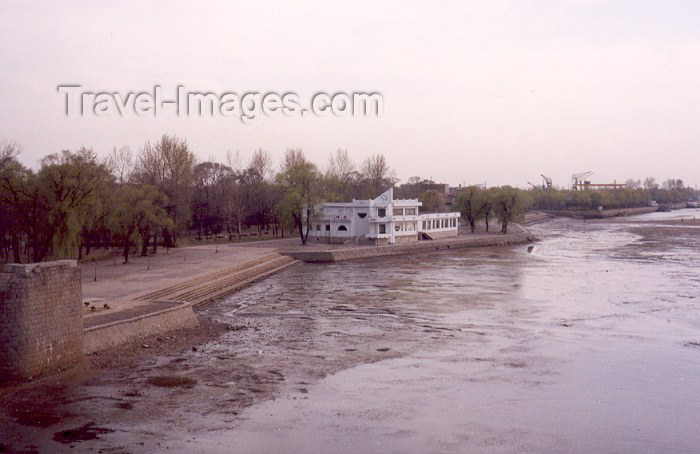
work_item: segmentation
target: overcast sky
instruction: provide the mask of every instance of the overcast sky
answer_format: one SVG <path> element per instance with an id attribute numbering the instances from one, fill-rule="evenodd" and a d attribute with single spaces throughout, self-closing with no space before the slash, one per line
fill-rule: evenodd
<path id="1" fill-rule="evenodd" d="M 223 160 L 227 150 L 239 150 L 244 159 L 260 146 L 279 158 L 286 147 L 301 147 L 312 160 L 324 164 L 333 150 L 346 147 L 355 161 L 383 152 L 402 180 L 415 175 L 453 184 L 481 182 L 524 186 L 541 181 L 540 172 L 553 177 L 556 185 L 568 185 L 572 173 L 592 170 L 594 182 L 623 181 L 631 177 L 681 178 L 690 185 L 700 181 L 700 2 L 688 1 L 574 1 L 346 2 L 217 2 L 2 2 L 0 18 L 0 136 L 23 144 L 22 162 L 34 166 L 43 155 L 85 145 L 104 155 L 112 146 L 130 145 L 134 150 L 166 133 L 185 137 L 199 157 Z M 142 91 L 159 84 L 168 95 L 179 83 L 192 90 L 247 92 L 297 92 L 304 104 L 315 92 L 375 91 L 384 94 L 384 115 L 380 118 L 264 118 L 250 126 L 231 118 L 178 118 L 173 114 L 151 117 L 67 118 L 57 85 L 80 84 L 88 91 Z"/>

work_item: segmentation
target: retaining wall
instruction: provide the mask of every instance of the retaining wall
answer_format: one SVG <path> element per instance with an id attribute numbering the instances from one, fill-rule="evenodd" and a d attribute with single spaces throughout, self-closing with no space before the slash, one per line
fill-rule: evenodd
<path id="1" fill-rule="evenodd" d="M 151 336 L 165 334 L 171 331 L 182 329 L 197 327 L 199 323 L 190 303 L 184 303 L 178 306 L 156 311 L 136 317 L 117 321 L 91 327 L 84 330 L 84 354 L 90 354 Z"/>
<path id="2" fill-rule="evenodd" d="M 82 360 L 83 354 L 82 300 L 81 273 L 74 259 L 34 264 L 6 264 L 0 274 L 0 381 L 25 380 L 65 369 Z"/>
<path id="3" fill-rule="evenodd" d="M 618 209 L 596 210 L 574 211 L 548 211 L 547 213 L 554 216 L 563 217 L 594 219 L 598 219 L 615 217 L 630 216 L 649 213 L 658 211 L 658 207 L 638 207 L 634 208 L 622 208 Z"/>
<path id="4" fill-rule="evenodd" d="M 475 237 L 467 235 L 451 238 L 432 241 L 427 240 L 411 243 L 369 247 L 357 247 L 329 250 L 321 250 L 291 251 L 283 253 L 299 260 L 316 263 L 327 262 L 335 262 L 373 257 L 421 253 L 435 251 L 474 247 L 501 246 L 516 244 L 521 244 L 535 241 L 534 237 L 527 232 L 504 235 L 495 234 Z"/>

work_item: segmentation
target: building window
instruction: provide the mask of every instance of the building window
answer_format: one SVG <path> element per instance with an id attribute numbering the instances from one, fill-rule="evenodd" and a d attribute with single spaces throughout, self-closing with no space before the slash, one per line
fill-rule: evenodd
<path id="1" fill-rule="evenodd" d="M 398 223 L 396 223 L 395 226 L 395 231 L 397 232 L 401 231 L 401 225 Z"/>
<path id="2" fill-rule="evenodd" d="M 403 216 L 404 214 L 404 210 L 401 208 L 394 208 L 393 211 L 393 215 L 398 216 Z"/>
<path id="3" fill-rule="evenodd" d="M 330 231 L 330 225 L 328 224 L 325 225 L 325 230 L 328 231 Z"/>
<path id="4" fill-rule="evenodd" d="M 416 209 L 414 208 L 407 208 L 404 210 L 404 214 L 407 215 L 415 215 L 416 213 Z"/>
<path id="5" fill-rule="evenodd" d="M 316 227 L 316 231 L 320 231 L 320 224 L 317 224 Z"/>
<path id="6" fill-rule="evenodd" d="M 386 234 L 386 225 L 384 224 L 379 224 L 379 234 Z"/>
<path id="7" fill-rule="evenodd" d="M 338 226 L 338 231 L 347 231 L 347 227 L 345 225 L 342 225 Z"/>
<path id="8" fill-rule="evenodd" d="M 384 208 L 379 208 L 378 207 L 377 212 L 378 217 L 382 218 L 386 216 L 386 209 Z"/>
<path id="9" fill-rule="evenodd" d="M 358 212 L 357 214 L 359 218 L 363 219 L 366 218 L 367 214 L 368 213 L 360 213 Z"/>

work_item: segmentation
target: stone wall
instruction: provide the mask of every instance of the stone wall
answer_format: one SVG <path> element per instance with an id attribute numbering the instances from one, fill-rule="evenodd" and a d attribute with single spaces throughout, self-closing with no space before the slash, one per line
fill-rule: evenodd
<path id="1" fill-rule="evenodd" d="M 30 264 L 6 264 L 0 274 L 0 381 L 25 380 L 65 369 L 83 359 L 82 299 L 81 274 L 74 259 L 53 262 Z"/>
<path id="2" fill-rule="evenodd" d="M 85 337 L 84 354 L 90 354 L 124 344 L 156 335 L 162 335 L 172 331 L 197 327 L 199 323 L 190 303 L 184 303 L 179 306 L 158 311 L 132 318 L 96 326 L 85 329 Z"/>
<path id="3" fill-rule="evenodd" d="M 518 232 L 505 235 L 497 234 L 481 235 L 477 236 L 467 235 L 431 241 L 421 241 L 410 243 L 370 247 L 352 247 L 340 249 L 324 250 L 296 250 L 283 253 L 299 260 L 313 263 L 336 262 L 374 257 L 388 256 L 406 254 L 413 254 L 454 249 L 476 247 L 503 246 L 528 243 L 536 240 L 529 232 Z"/>

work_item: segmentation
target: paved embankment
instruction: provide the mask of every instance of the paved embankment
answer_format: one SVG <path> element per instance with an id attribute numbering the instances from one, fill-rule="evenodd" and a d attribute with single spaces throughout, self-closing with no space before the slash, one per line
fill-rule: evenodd
<path id="1" fill-rule="evenodd" d="M 547 213 L 553 216 L 564 217 L 590 219 L 597 219 L 617 217 L 630 216 L 654 212 L 658 211 L 658 207 L 638 207 L 634 208 L 623 208 L 619 209 L 597 210 L 573 211 L 548 211 Z"/>
<path id="2" fill-rule="evenodd" d="M 479 234 L 474 235 L 470 234 L 462 235 L 457 237 L 441 239 L 432 241 L 421 241 L 413 243 L 378 246 L 357 246 L 328 249 L 314 249 L 314 246 L 308 246 L 308 249 L 286 251 L 282 253 L 301 261 L 317 263 L 328 263 L 365 258 L 409 254 L 413 254 L 462 248 L 500 246 L 516 244 L 522 244 L 535 241 L 535 237 L 529 231 L 514 226 L 513 232 L 505 235 L 499 233 Z"/>
<path id="3" fill-rule="evenodd" d="M 217 249 L 200 247 L 183 249 L 158 261 L 147 262 L 149 267 L 153 267 L 158 272 L 132 267 L 132 272 L 126 272 L 117 265 L 115 270 L 97 268 L 99 275 L 109 275 L 105 279 L 86 283 L 83 287 L 85 305 L 83 317 L 83 325 L 85 336 L 85 353 L 89 354 L 150 336 L 164 334 L 170 331 L 195 327 L 199 323 L 193 310 L 225 297 L 245 286 L 281 271 L 297 263 L 293 258 L 280 254 L 273 248 L 243 248 Z"/>
<path id="4" fill-rule="evenodd" d="M 295 263 L 294 259 L 275 252 L 258 259 L 239 264 L 232 267 L 214 272 L 145 294 L 137 296 L 136 299 L 142 301 L 165 301 L 188 302 L 194 307 L 199 307 L 216 300 L 222 298 L 244 286 L 287 268 Z"/>
<path id="5" fill-rule="evenodd" d="M 533 225 L 542 222 L 544 222 L 553 218 L 555 216 L 546 212 L 529 212 L 525 214 L 524 219 L 519 225 L 528 226 Z"/>
<path id="6" fill-rule="evenodd" d="M 192 305 L 187 303 L 170 305 L 166 303 L 166 308 L 153 307 L 155 310 L 131 317 L 124 310 L 123 318 L 117 318 L 113 321 L 100 324 L 90 325 L 84 328 L 84 354 L 90 354 L 101 351 L 139 339 L 156 335 L 162 335 L 175 330 L 191 328 L 198 326 L 198 320 L 192 309 Z"/>

